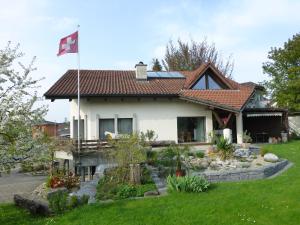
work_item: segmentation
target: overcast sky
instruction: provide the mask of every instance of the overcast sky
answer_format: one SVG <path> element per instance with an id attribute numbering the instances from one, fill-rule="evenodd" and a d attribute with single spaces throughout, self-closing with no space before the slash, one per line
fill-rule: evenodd
<path id="1" fill-rule="evenodd" d="M 166 1 L 158 0 L 144 1 L 140 0 L 130 1 L 99 1 L 86 0 L 82 1 L 46 0 L 0 0 L 0 48 L 4 47 L 8 41 L 21 44 L 21 50 L 27 55 L 21 60 L 25 63 L 30 61 L 33 56 L 37 56 L 36 68 L 33 77 L 45 77 L 41 84 L 38 94 L 42 95 L 67 69 L 76 68 L 76 56 L 71 54 L 57 57 L 59 39 L 75 31 L 77 24 L 80 24 L 80 41 L 81 67 L 87 69 L 134 69 L 134 65 L 140 61 L 150 64 L 152 57 L 163 58 L 167 42 L 171 39 L 175 40 L 179 38 L 186 40 L 192 39 L 200 41 L 207 37 L 208 42 L 214 42 L 223 56 L 227 57 L 232 54 L 235 64 L 233 76 L 237 82 L 251 81 L 258 82 L 267 78 L 262 72 L 262 62 L 267 61 L 267 54 L 272 46 L 281 46 L 288 38 L 300 31 L 300 1 L 284 0 L 212 1 L 172 0 Z M 69 117 L 69 100 L 57 100 L 53 103 L 45 99 L 44 104 L 49 104 L 49 111 L 46 119 L 61 122 L 65 117 Z"/>

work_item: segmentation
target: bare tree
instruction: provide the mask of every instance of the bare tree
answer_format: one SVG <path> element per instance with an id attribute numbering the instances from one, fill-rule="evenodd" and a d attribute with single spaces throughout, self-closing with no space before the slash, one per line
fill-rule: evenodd
<path id="1" fill-rule="evenodd" d="M 213 64 L 227 77 L 231 77 L 234 66 L 234 63 L 230 55 L 225 62 L 221 55 L 216 48 L 214 43 L 209 44 L 206 39 L 200 42 L 196 42 L 193 40 L 190 41 L 190 45 L 188 42 L 184 42 L 178 38 L 177 45 L 176 47 L 171 39 L 166 47 L 166 51 L 164 59 L 162 63 L 166 71 L 173 71 L 194 70 L 204 63 L 208 63 L 209 62 Z"/>

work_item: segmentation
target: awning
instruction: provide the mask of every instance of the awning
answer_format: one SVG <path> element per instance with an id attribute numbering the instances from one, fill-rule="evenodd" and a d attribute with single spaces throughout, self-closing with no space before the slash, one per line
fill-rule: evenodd
<path id="1" fill-rule="evenodd" d="M 282 116 L 282 113 L 280 112 L 275 112 L 271 113 L 273 112 L 269 112 L 267 113 L 254 113 L 248 114 L 245 116 L 250 117 L 269 117 L 278 116 Z"/>

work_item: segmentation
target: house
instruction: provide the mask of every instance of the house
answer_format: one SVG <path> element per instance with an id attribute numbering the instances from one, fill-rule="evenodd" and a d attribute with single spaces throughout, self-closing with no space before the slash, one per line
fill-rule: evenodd
<path id="1" fill-rule="evenodd" d="M 34 138 L 39 132 L 41 132 L 49 137 L 70 138 L 70 123 L 68 122 L 58 123 L 50 121 L 45 120 L 35 125 L 34 124 L 32 133 Z"/>
<path id="2" fill-rule="evenodd" d="M 82 139 L 93 140 L 104 140 L 106 131 L 118 134 L 155 130 L 158 141 L 173 141 L 177 143 L 206 143 L 210 142 L 211 133 L 215 130 L 221 130 L 229 127 L 232 131 L 232 138 L 235 143 L 243 143 L 243 131 L 248 130 L 251 134 L 253 140 L 259 142 L 267 142 L 269 137 L 280 137 L 282 131 L 288 131 L 287 118 L 287 111 L 283 109 L 270 108 L 264 103 L 263 92 L 263 87 L 252 82 L 244 83 L 238 83 L 222 75 L 220 71 L 210 63 L 204 64 L 194 71 L 168 71 L 156 72 L 147 70 L 147 66 L 141 62 L 135 66 L 135 70 L 80 70 L 81 102 L 79 119 L 77 110 L 77 70 L 69 70 L 45 93 L 45 97 L 52 100 L 59 99 L 69 99 L 71 108 L 70 117 L 70 132 L 71 138 L 77 138 L 77 129 L 78 119 L 81 125 L 80 135 Z"/>
<path id="3" fill-rule="evenodd" d="M 47 121 L 45 120 L 39 123 L 34 125 L 32 133 L 33 137 L 37 137 L 35 136 L 38 135 L 39 132 L 41 132 L 46 135 L 50 137 L 54 137 L 57 136 L 58 130 L 58 124 L 54 122 L 50 121 Z"/>

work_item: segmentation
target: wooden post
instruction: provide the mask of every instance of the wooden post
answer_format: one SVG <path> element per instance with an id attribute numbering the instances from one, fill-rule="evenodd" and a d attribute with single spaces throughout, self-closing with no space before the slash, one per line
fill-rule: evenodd
<path id="1" fill-rule="evenodd" d="M 88 179 L 91 180 L 91 167 L 89 166 L 87 167 L 88 173 Z"/>
<path id="2" fill-rule="evenodd" d="M 140 164 L 130 164 L 130 183 L 133 184 L 141 184 L 141 178 L 140 180 L 141 173 L 140 168 Z"/>
<path id="3" fill-rule="evenodd" d="M 81 181 L 84 182 L 85 182 L 85 167 L 81 166 Z"/>

